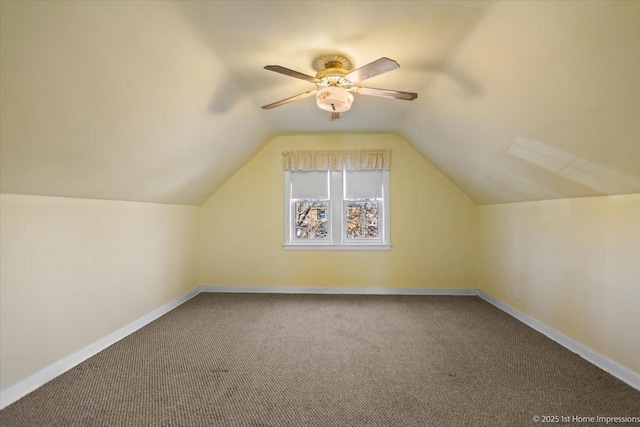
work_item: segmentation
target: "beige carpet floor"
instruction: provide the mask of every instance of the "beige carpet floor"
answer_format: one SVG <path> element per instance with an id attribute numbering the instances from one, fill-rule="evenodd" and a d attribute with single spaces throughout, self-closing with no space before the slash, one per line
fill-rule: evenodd
<path id="1" fill-rule="evenodd" d="M 534 416 L 640 416 L 640 392 L 620 381 L 477 297 L 229 294 L 201 294 L 181 306 L 0 411 L 0 426 L 463 426 L 534 426 Z"/>

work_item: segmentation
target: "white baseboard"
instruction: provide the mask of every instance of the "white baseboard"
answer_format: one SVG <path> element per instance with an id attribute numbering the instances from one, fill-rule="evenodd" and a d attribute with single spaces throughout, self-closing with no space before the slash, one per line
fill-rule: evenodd
<path id="1" fill-rule="evenodd" d="M 290 287 L 234 286 L 215 286 L 203 285 L 159 308 L 116 331 L 43 369 L 21 381 L 0 391 L 0 410 L 14 402 L 87 359 L 165 314 L 202 292 L 237 293 L 273 293 L 296 294 L 356 294 L 379 295 L 432 295 L 477 296 L 524 323 L 633 387 L 640 391 L 640 375 L 579 343 L 545 324 L 486 293 L 474 288 L 458 289 L 424 288 L 372 288 L 350 287 Z"/>
<path id="2" fill-rule="evenodd" d="M 532 317 L 514 308 L 481 290 L 477 290 L 477 295 L 484 300 L 551 339 L 595 365 L 640 391 L 640 375 L 591 349 Z"/>
<path id="3" fill-rule="evenodd" d="M 473 288 L 448 289 L 444 288 L 389 288 L 391 287 L 379 288 L 349 287 L 316 287 L 262 286 L 220 286 L 204 285 L 199 288 L 201 292 L 234 293 L 266 293 L 289 294 L 345 294 L 386 295 L 439 295 L 462 296 L 477 296 L 478 289 Z"/>
<path id="4" fill-rule="evenodd" d="M 184 295 L 183 295 L 127 325 L 89 345 L 52 364 L 21 381 L 0 391 L 0 410 L 21 398 L 58 376 L 69 370 L 87 359 L 167 313 L 200 293 L 200 289 L 195 289 Z"/>

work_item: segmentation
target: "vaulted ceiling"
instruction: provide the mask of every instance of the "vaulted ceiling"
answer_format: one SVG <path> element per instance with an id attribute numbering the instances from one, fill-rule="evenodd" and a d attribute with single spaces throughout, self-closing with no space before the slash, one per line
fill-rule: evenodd
<path id="1" fill-rule="evenodd" d="M 276 134 L 315 132 L 389 132 L 401 135 L 471 197 L 480 204 L 640 192 L 640 2 L 620 1 L 562 2 L 303 1 L 124 2 L 0 2 L 0 186 L 1 192 L 199 205 Z M 419 98 L 412 102 L 357 95 L 352 109 L 339 120 L 331 122 L 312 97 L 265 111 L 260 106 L 312 89 L 313 84 L 262 69 L 272 63 L 313 75 L 313 60 L 324 54 L 345 54 L 357 68 L 383 56 L 395 59 L 402 67 L 364 82 L 364 86 L 419 92 Z"/>

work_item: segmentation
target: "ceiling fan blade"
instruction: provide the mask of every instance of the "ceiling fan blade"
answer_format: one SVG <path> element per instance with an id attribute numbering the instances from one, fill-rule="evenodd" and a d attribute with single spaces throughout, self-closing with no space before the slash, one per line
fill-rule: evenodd
<path id="1" fill-rule="evenodd" d="M 360 87 L 356 86 L 351 88 L 351 91 L 358 94 L 390 98 L 405 100 L 413 100 L 417 98 L 417 93 L 408 92 L 393 90 L 381 89 L 364 87 Z"/>
<path id="2" fill-rule="evenodd" d="M 316 79 L 318 78 L 312 76 L 295 71 L 278 65 L 268 65 L 263 68 L 268 70 L 283 74 L 289 76 L 308 81 L 314 83 L 320 80 Z"/>
<path id="3" fill-rule="evenodd" d="M 364 66 L 352 71 L 343 77 L 351 82 L 356 83 L 376 76 L 399 68 L 399 64 L 394 60 L 384 57 L 383 57 Z"/>
<path id="4" fill-rule="evenodd" d="M 260 107 L 263 109 L 271 109 L 291 102 L 308 97 L 313 95 L 318 91 L 314 89 L 310 91 L 299 94 L 282 100 Z"/>

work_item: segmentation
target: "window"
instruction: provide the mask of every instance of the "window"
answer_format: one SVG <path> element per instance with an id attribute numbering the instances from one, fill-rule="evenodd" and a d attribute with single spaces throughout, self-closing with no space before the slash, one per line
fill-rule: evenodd
<path id="1" fill-rule="evenodd" d="M 313 239 L 325 239 L 329 237 L 328 223 L 327 218 L 328 202 L 300 201 L 295 201 L 295 237 L 302 240 Z"/>
<path id="2" fill-rule="evenodd" d="M 389 170 L 380 168 L 374 169 L 355 169 L 353 162 L 339 161 L 332 164 L 316 164 L 314 168 L 325 167 L 325 170 L 285 170 L 285 249 L 311 249 L 340 250 L 357 249 L 364 250 L 389 249 Z M 312 156 L 326 156 L 327 152 L 313 152 Z M 296 152 L 296 156 L 302 153 L 309 156 L 308 152 Z M 343 152 L 329 152 L 338 153 L 342 156 Z M 341 169 L 333 168 L 342 165 Z M 388 157 L 388 150 L 384 152 Z"/>

